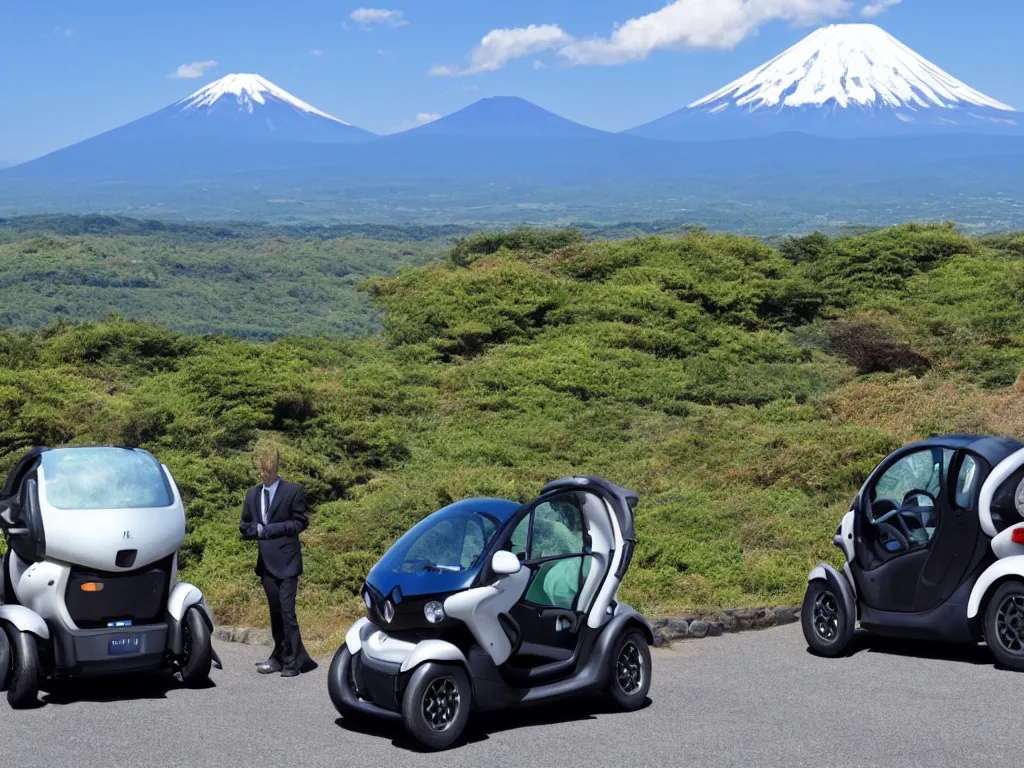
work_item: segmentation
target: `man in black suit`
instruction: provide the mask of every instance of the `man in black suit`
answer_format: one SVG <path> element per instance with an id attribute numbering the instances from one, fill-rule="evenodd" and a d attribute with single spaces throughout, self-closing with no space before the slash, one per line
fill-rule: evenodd
<path id="1" fill-rule="evenodd" d="M 317 667 L 303 646 L 295 608 L 298 583 L 303 567 L 299 535 L 308 525 L 305 490 L 300 485 L 286 481 L 278 476 L 280 458 L 277 450 L 263 450 L 254 453 L 253 462 L 261 477 L 262 483 L 249 490 L 245 496 L 239 529 L 244 539 L 258 541 L 258 555 L 255 571 L 262 582 L 268 601 L 274 648 L 268 660 L 257 665 L 260 674 L 279 672 L 284 677 L 293 677 Z"/>

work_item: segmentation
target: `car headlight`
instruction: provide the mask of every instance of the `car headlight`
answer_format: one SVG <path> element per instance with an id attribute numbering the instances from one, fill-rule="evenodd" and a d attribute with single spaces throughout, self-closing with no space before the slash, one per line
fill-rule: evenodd
<path id="1" fill-rule="evenodd" d="M 442 604 L 437 601 L 431 601 L 424 606 L 424 615 L 428 622 L 435 624 L 444 620 L 445 614 Z"/>
<path id="2" fill-rule="evenodd" d="M 370 595 L 368 591 L 364 591 L 364 604 L 368 610 L 372 608 L 372 603 Z"/>

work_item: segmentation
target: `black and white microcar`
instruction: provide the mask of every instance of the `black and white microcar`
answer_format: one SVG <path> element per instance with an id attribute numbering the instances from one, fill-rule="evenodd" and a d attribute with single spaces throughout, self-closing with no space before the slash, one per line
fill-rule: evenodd
<path id="1" fill-rule="evenodd" d="M 0 588 L 0 690 L 6 689 L 10 705 L 17 708 L 36 704 L 41 680 L 67 676 L 82 677 L 167 669 L 179 674 L 187 687 L 205 684 L 213 663 L 220 664 L 212 647 L 213 618 L 199 588 L 177 580 L 177 553 L 185 535 L 185 511 L 179 491 L 167 467 L 143 450 L 115 447 L 76 447 L 55 449 L 35 448 L 16 461 L 0 493 L 0 527 L 6 543 Z"/>
<path id="2" fill-rule="evenodd" d="M 833 539 L 846 557 L 842 572 L 824 563 L 811 571 L 800 617 L 807 644 L 820 655 L 835 657 L 849 650 L 857 622 L 868 634 L 966 644 L 985 642 L 998 663 L 1013 670 L 1024 670 L 1024 442 L 1000 437 L 946 436 L 910 445 L 891 454 L 868 476 Z"/>
<path id="3" fill-rule="evenodd" d="M 538 498 L 527 505 L 496 499 L 462 500 L 431 514 L 405 533 L 370 571 L 363 592 L 367 615 L 352 626 L 330 665 L 328 689 L 335 707 L 345 718 L 376 717 L 403 722 L 408 732 L 426 748 L 446 749 L 459 738 L 472 711 L 507 709 L 574 696 L 602 694 L 621 710 L 635 710 L 645 702 L 651 681 L 651 626 L 640 614 L 618 600 L 617 591 L 634 553 L 633 511 L 638 495 L 597 477 L 572 477 L 547 484 Z"/>

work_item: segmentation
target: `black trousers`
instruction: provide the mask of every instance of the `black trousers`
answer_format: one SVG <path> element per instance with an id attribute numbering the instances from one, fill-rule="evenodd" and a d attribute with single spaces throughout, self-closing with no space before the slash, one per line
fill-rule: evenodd
<path id="1" fill-rule="evenodd" d="M 316 666 L 304 647 L 301 637 L 295 607 L 298 583 L 298 577 L 278 579 L 265 572 L 262 581 L 268 602 L 274 646 L 270 660 L 281 665 L 282 669 L 294 669 L 303 673 Z"/>

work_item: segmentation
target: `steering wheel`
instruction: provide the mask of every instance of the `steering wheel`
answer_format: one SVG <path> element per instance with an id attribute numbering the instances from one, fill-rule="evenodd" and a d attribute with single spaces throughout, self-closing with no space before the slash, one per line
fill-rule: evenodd
<path id="1" fill-rule="evenodd" d="M 912 489 L 905 494 L 901 503 L 901 507 L 907 504 L 909 498 L 916 496 L 924 496 L 932 502 L 932 506 L 936 507 L 936 497 L 929 492 L 922 489 Z"/>
<path id="2" fill-rule="evenodd" d="M 909 541 L 907 537 L 893 526 L 886 523 L 877 523 L 879 541 L 886 550 L 891 552 L 898 551 L 906 551 L 910 549 Z M 891 550 L 887 545 L 890 541 L 896 541 L 900 546 L 901 550 Z"/>

